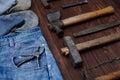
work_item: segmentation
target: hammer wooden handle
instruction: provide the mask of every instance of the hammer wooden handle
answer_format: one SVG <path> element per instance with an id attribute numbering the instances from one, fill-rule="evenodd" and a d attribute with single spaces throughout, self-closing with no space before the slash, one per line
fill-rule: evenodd
<path id="1" fill-rule="evenodd" d="M 77 49 L 80 51 L 84 50 L 97 46 L 107 43 L 118 40 L 120 40 L 120 32 L 118 33 L 117 33 L 107 36 L 96 39 L 89 41 L 87 41 L 82 43 L 76 44 Z M 64 55 L 68 55 L 69 53 L 69 49 L 66 47 L 62 48 L 61 49 L 61 50 Z"/>
<path id="2" fill-rule="evenodd" d="M 90 12 L 83 14 L 72 17 L 62 20 L 62 21 L 64 25 L 64 26 L 68 26 L 73 24 L 81 22 L 94 18 L 104 15 L 114 13 L 114 10 L 112 6 L 108 6 L 110 7 L 107 7 L 103 9 L 91 12 Z"/>
<path id="3" fill-rule="evenodd" d="M 95 78 L 95 80 L 116 80 L 120 79 L 120 71 L 115 71 L 117 72 L 113 72 L 99 77 Z"/>

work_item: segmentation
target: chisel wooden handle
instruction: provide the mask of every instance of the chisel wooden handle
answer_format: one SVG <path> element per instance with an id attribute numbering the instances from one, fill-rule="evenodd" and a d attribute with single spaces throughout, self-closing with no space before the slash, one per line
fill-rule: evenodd
<path id="1" fill-rule="evenodd" d="M 108 36 L 103 37 L 96 39 L 88 41 L 82 43 L 76 44 L 77 49 L 80 51 L 84 50 L 97 46 L 108 43 L 113 41 L 120 40 L 120 32 L 118 33 L 112 34 Z M 69 49 L 66 47 L 62 48 L 61 49 L 62 53 L 65 55 L 69 54 Z"/>
<path id="2" fill-rule="evenodd" d="M 95 80 L 116 80 L 120 79 L 120 71 L 115 71 L 117 72 L 113 72 L 99 77 L 95 78 Z"/>
<path id="3" fill-rule="evenodd" d="M 83 14 L 72 17 L 62 20 L 62 21 L 64 25 L 64 26 L 68 26 L 73 24 L 81 22 L 94 18 L 104 15 L 114 13 L 114 8 L 112 6 L 108 6 L 110 7 L 107 7 L 103 9 L 91 12 L 90 12 Z"/>

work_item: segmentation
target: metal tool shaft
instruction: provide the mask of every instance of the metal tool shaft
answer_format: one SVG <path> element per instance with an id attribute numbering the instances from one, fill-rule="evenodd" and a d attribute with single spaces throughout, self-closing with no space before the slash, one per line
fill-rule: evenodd
<path id="1" fill-rule="evenodd" d="M 100 31 L 113 27 L 120 25 L 120 20 L 116 20 L 118 21 L 114 21 L 110 23 L 102 24 L 92 28 L 87 29 L 83 31 L 77 33 L 73 33 L 73 36 L 76 38 L 82 36 L 83 36 L 94 33 Z"/>
<path id="2" fill-rule="evenodd" d="M 83 1 L 79 2 L 75 2 L 63 5 L 62 6 L 63 10 L 65 8 L 67 8 L 79 5 L 86 4 L 89 2 L 86 0 Z"/>

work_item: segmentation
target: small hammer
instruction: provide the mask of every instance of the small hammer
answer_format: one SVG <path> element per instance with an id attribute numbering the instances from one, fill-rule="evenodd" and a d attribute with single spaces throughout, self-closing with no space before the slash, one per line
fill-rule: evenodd
<path id="1" fill-rule="evenodd" d="M 118 33 L 117 33 L 106 36 L 96 39 L 88 41 L 81 43 L 79 43 L 75 45 L 75 43 L 73 42 L 71 37 L 69 36 L 64 37 L 64 41 L 65 45 L 66 46 L 68 47 L 61 48 L 62 54 L 66 55 L 70 54 L 69 55 L 72 61 L 73 66 L 76 67 L 81 67 L 82 66 L 82 62 L 83 62 L 80 56 L 79 51 L 81 51 L 92 48 L 93 47 L 94 47 L 108 43 L 118 40 L 120 40 L 120 32 Z"/>
<path id="2" fill-rule="evenodd" d="M 50 30 L 56 32 L 59 37 L 63 37 L 64 31 L 63 33 L 62 27 L 63 29 L 66 25 L 67 26 L 81 22 L 89 20 L 94 18 L 108 14 L 110 14 L 114 13 L 114 10 L 112 6 L 108 6 L 110 7 L 107 7 L 103 9 L 91 12 L 86 13 L 79 15 L 67 18 L 67 19 L 60 20 L 60 12 L 59 11 L 47 14 L 47 18 L 50 23 L 49 28 L 50 26 Z"/>
<path id="3" fill-rule="evenodd" d="M 115 72 L 114 72 L 101 76 L 94 79 L 95 80 L 119 80 L 120 78 L 120 70 Z"/>

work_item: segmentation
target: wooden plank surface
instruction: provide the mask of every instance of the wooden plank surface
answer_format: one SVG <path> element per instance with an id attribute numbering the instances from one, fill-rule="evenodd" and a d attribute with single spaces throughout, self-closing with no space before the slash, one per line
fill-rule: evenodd
<path id="1" fill-rule="evenodd" d="M 90 80 L 101 75 L 103 75 L 110 72 L 120 70 L 120 61 L 115 61 L 115 62 L 100 66 L 100 67 L 88 70 L 89 68 L 98 64 L 112 59 L 116 57 L 120 57 L 120 43 L 119 41 L 102 46 L 82 52 L 80 52 L 81 55 L 84 62 L 83 61 L 83 66 L 82 68 L 74 69 L 70 61 L 69 57 L 65 57 L 62 55 L 61 54 L 60 48 L 64 47 L 62 38 L 58 38 L 56 34 L 48 30 L 48 22 L 45 15 L 50 12 L 56 11 L 59 10 L 61 11 L 61 19 L 67 18 L 73 16 L 84 13 L 88 12 L 93 11 L 104 8 L 108 6 L 113 6 L 115 10 L 115 14 L 97 18 L 81 23 L 74 25 L 70 26 L 70 27 L 65 29 L 64 31 L 66 37 L 67 35 L 71 36 L 73 39 L 75 43 L 79 43 L 90 40 L 94 39 L 111 34 L 118 32 L 120 32 L 120 26 L 117 26 L 113 28 L 102 31 L 97 33 L 82 37 L 76 39 L 72 37 L 72 36 L 72 33 L 81 31 L 95 26 L 98 25 L 120 19 L 120 1 L 118 0 L 89 0 L 88 4 L 78 6 L 65 9 L 63 9 L 60 7 L 64 4 L 66 4 L 71 2 L 80 1 L 78 0 L 56 0 L 49 3 L 51 5 L 51 9 L 45 9 L 41 3 L 41 1 L 39 0 L 32 0 L 32 5 L 31 9 L 38 15 L 41 29 L 45 37 L 52 52 L 60 69 L 63 76 L 64 80 L 84 80 L 83 73 L 84 71 L 86 74 L 86 80 Z"/>

